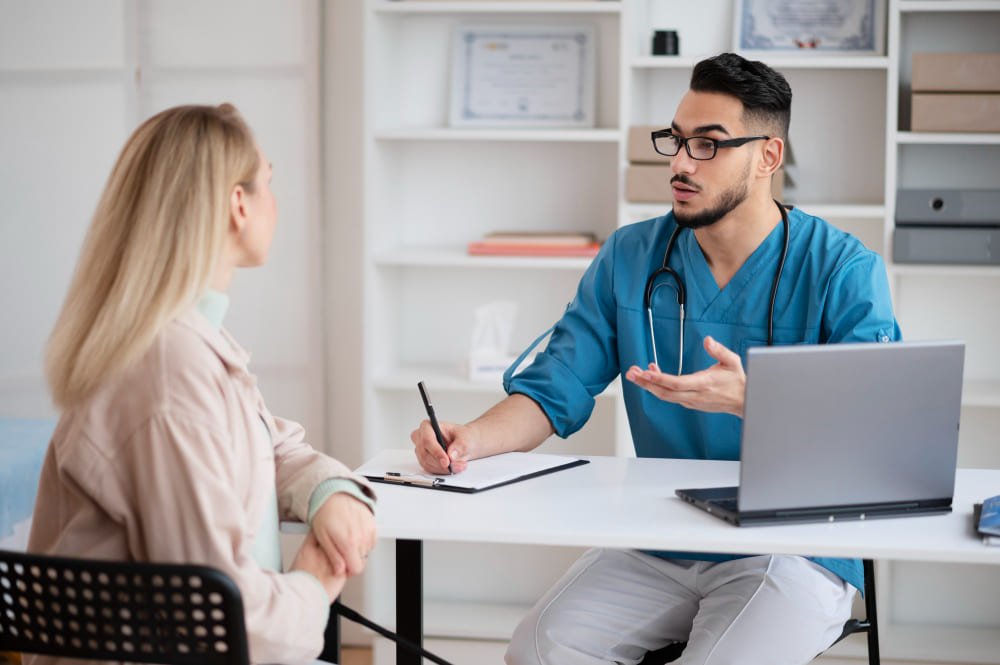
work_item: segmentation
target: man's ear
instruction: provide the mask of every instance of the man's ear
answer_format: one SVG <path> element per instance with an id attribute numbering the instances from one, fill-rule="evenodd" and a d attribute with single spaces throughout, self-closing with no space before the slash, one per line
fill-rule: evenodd
<path id="1" fill-rule="evenodd" d="M 762 159 L 759 164 L 760 175 L 767 177 L 772 175 L 782 166 L 784 151 L 784 139 L 777 137 L 772 137 L 764 142 L 762 154 Z"/>
<path id="2" fill-rule="evenodd" d="M 242 186 L 238 184 L 234 188 L 230 197 L 230 226 L 229 230 L 237 235 L 241 235 L 247 223 L 246 193 Z"/>

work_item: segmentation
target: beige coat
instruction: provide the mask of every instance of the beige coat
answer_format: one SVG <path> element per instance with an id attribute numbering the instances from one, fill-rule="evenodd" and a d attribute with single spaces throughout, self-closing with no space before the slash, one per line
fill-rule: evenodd
<path id="1" fill-rule="evenodd" d="M 223 331 L 217 331 L 194 309 L 168 325 L 145 356 L 118 379 L 103 387 L 92 399 L 63 415 L 55 432 L 42 469 L 28 550 L 76 557 L 139 561 L 204 563 L 220 569 L 235 580 L 242 593 L 252 660 L 256 663 L 294 663 L 314 658 L 322 648 L 328 600 L 319 581 L 304 573 L 281 574 L 260 568 L 250 554 L 272 488 L 276 483 L 280 520 L 306 520 L 311 491 L 325 478 L 350 477 L 371 494 L 367 481 L 354 475 L 343 464 L 315 451 L 303 441 L 303 428 L 299 424 L 273 417 L 265 406 L 254 377 L 247 370 L 248 355 Z M 267 444 L 253 439 L 264 436 L 261 418 L 272 436 Z M 58 659 L 36 657 L 27 663 L 56 663 Z"/>

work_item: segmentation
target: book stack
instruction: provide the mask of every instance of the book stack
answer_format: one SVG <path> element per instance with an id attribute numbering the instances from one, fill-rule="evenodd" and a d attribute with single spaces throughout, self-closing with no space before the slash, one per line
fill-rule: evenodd
<path id="1" fill-rule="evenodd" d="M 912 57 L 912 90 L 911 131 L 964 132 L 1000 132 L 1000 52 L 981 52 L 977 53 L 914 53 Z"/>
<path id="2" fill-rule="evenodd" d="M 600 244 L 594 234 L 587 232 L 552 232 L 506 231 L 489 233 L 481 239 L 469 243 L 467 252 L 471 255 L 575 257 L 594 257 L 600 249 Z"/>
<path id="3" fill-rule="evenodd" d="M 984 543 L 988 545 L 1000 545 L 1000 495 L 987 498 L 982 504 L 974 504 L 974 519 L 977 535 L 981 537 Z"/>

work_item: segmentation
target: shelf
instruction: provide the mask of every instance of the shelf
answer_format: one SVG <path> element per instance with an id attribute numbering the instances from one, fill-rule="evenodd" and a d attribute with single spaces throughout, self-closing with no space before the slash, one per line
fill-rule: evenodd
<path id="1" fill-rule="evenodd" d="M 876 219 L 880 221 L 885 217 L 886 211 L 885 206 L 874 204 L 843 204 L 799 202 L 788 202 L 808 214 L 826 219 Z"/>
<path id="2" fill-rule="evenodd" d="M 787 201 L 807 214 L 827 219 L 871 219 L 880 221 L 885 217 L 886 211 L 885 206 L 874 204 L 845 204 L 798 202 Z M 629 216 L 646 215 L 650 218 L 662 215 L 669 211 L 671 207 L 670 203 L 655 204 L 637 203 L 629 203 L 626 207 L 626 212 Z"/>
<path id="3" fill-rule="evenodd" d="M 616 143 L 621 139 L 619 129 L 465 129 L 440 127 L 432 128 L 410 128 L 401 127 L 379 130 L 374 133 L 374 139 L 382 141 L 386 140 L 401 141 L 486 141 L 523 142 L 551 142 Z"/>
<path id="4" fill-rule="evenodd" d="M 963 389 L 962 405 L 965 407 L 1000 407 L 1000 381 L 974 380 L 964 382 Z"/>
<path id="5" fill-rule="evenodd" d="M 518 269 L 567 270 L 582 272 L 591 264 L 592 257 L 531 257 L 509 256 L 470 256 L 464 247 L 406 247 L 378 254 L 375 258 L 375 264 L 380 267 L 456 268 Z"/>
<path id="6" fill-rule="evenodd" d="M 456 601 L 446 601 L 424 600 L 424 635 L 430 637 L 446 637 L 450 639 L 508 640 L 518 624 L 531 608 L 526 606 L 497 603 L 480 603 Z"/>
<path id="7" fill-rule="evenodd" d="M 1000 133 L 975 133 L 953 132 L 897 132 L 897 143 L 904 144 L 979 145 L 985 144 L 990 145 L 1000 145 Z"/>
<path id="8" fill-rule="evenodd" d="M 899 11 L 903 13 L 916 12 L 977 12 L 1000 11 L 1000 3 L 996 0 L 902 0 L 898 3 Z"/>
<path id="9" fill-rule="evenodd" d="M 437 365 L 406 365 L 392 370 L 374 378 L 373 385 L 378 392 L 413 392 L 418 381 L 425 381 L 428 386 L 432 388 L 435 394 L 443 392 L 465 393 L 503 396 L 501 377 L 497 377 L 496 381 L 471 381 L 456 367 Z M 596 398 L 615 397 L 621 394 L 620 379 L 616 379 Z"/>
<path id="10" fill-rule="evenodd" d="M 506 1 L 481 2 L 434 0 L 426 1 L 418 0 L 398 1 L 375 3 L 375 11 L 381 13 L 405 14 L 460 13 L 494 13 L 517 14 L 552 13 L 569 14 L 621 14 L 621 3 L 616 1 L 600 0 L 565 2 L 549 1 L 514 2 Z"/>
<path id="11" fill-rule="evenodd" d="M 781 54 L 769 55 L 766 63 L 778 70 L 819 69 L 823 70 L 860 69 L 887 70 L 889 66 L 889 59 L 885 56 L 821 56 L 811 55 L 799 57 Z M 645 56 L 633 58 L 631 65 L 633 69 L 690 69 L 698 62 L 711 54 L 696 56 Z"/>
<path id="12" fill-rule="evenodd" d="M 988 277 L 995 278 L 1000 277 L 1000 266 L 978 265 L 952 265 L 930 264 L 905 264 L 893 263 L 890 268 L 890 273 L 899 276 L 957 277 Z"/>

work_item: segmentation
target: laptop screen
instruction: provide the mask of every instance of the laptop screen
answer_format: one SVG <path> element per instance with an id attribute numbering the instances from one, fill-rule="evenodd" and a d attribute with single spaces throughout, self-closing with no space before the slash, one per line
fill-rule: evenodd
<path id="1" fill-rule="evenodd" d="M 896 343 L 813 345 L 750 348 L 747 360 L 747 384 L 741 450 L 739 511 L 784 510 L 806 507 L 860 505 L 951 498 L 954 490 L 964 357 L 964 342 L 902 342 Z"/>

